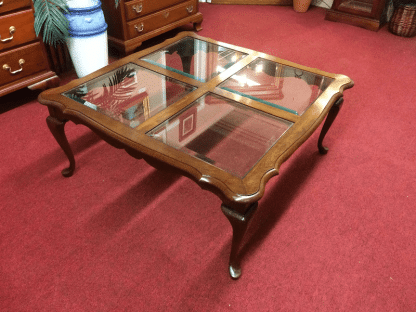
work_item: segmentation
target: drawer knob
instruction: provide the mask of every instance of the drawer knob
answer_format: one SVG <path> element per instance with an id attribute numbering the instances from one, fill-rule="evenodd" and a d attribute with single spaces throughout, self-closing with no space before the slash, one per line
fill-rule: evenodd
<path id="1" fill-rule="evenodd" d="M 23 67 L 22 66 L 25 62 L 24 58 L 19 60 L 20 69 L 13 71 L 11 71 L 11 67 L 7 64 L 4 64 L 3 67 L 4 70 L 8 70 L 12 75 L 16 74 L 22 71 L 23 71 Z"/>
<path id="2" fill-rule="evenodd" d="M 4 5 L 3 4 L 3 1 L 0 1 L 0 6 Z"/>
<path id="3" fill-rule="evenodd" d="M 139 24 L 141 25 L 135 25 L 134 27 L 137 31 L 138 32 L 140 33 L 141 32 L 144 30 L 144 24 L 142 23 Z"/>
<path id="4" fill-rule="evenodd" d="M 142 12 L 143 6 L 141 2 L 139 5 L 136 5 L 132 6 L 132 9 L 138 14 Z"/>
<path id="5" fill-rule="evenodd" d="M 193 5 L 191 5 L 187 7 L 187 11 L 188 13 L 192 13 L 193 11 Z"/>
<path id="6" fill-rule="evenodd" d="M 12 40 L 13 38 L 13 34 L 15 33 L 16 29 L 14 26 L 11 26 L 9 29 L 10 37 L 5 39 L 1 39 L 1 35 L 0 37 L 0 41 L 3 42 L 7 42 Z"/>

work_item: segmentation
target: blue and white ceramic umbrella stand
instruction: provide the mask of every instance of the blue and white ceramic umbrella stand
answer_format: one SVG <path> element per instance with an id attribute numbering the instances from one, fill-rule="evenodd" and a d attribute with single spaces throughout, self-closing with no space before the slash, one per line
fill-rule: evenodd
<path id="1" fill-rule="evenodd" d="M 101 6 L 100 0 L 67 0 L 69 14 L 66 14 L 69 24 L 69 36 L 67 39 L 67 45 L 78 77 L 83 77 L 107 65 L 108 65 L 108 53 L 107 26 Z"/>

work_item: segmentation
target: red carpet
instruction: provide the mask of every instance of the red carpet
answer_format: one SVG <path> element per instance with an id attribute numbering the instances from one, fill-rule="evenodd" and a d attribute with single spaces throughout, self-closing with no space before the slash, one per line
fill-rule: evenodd
<path id="1" fill-rule="evenodd" d="M 1 98 L 0 138 L 0 311 L 310 311 L 416 311 L 416 166 L 416 38 L 402 38 L 389 33 L 386 27 L 374 32 L 343 24 L 324 21 L 325 9 L 313 8 L 305 14 L 295 13 L 291 7 L 265 6 L 233 6 L 201 4 L 200 9 L 204 16 L 201 35 L 271 54 L 300 64 L 350 76 L 355 82 L 354 88 L 346 91 L 344 105 L 324 143 L 331 149 L 324 157 L 317 152 L 317 132 L 282 166 L 281 174 L 270 181 L 250 230 L 251 235 L 243 251 L 243 276 L 235 282 L 228 275 L 227 266 L 231 243 L 231 227 L 220 209 L 220 200 L 188 179 L 155 169 L 106 144 L 85 127 L 67 123 L 67 135 L 75 153 L 77 168 L 73 178 L 64 178 L 59 172 L 69 163 L 46 126 L 47 109 L 36 102 L 36 94 L 25 90 Z"/>

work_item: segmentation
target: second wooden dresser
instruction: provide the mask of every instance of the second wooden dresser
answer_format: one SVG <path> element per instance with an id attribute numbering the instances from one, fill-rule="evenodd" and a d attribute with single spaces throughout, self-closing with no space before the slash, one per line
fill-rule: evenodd
<path id="1" fill-rule="evenodd" d="M 102 7 L 108 27 L 108 34 L 109 44 L 125 54 L 130 54 L 146 40 L 178 27 L 192 22 L 195 30 L 198 31 L 202 29 L 201 25 L 203 18 L 202 14 L 198 10 L 198 0 L 120 0 L 119 8 L 115 9 L 114 0 L 102 0 Z"/>

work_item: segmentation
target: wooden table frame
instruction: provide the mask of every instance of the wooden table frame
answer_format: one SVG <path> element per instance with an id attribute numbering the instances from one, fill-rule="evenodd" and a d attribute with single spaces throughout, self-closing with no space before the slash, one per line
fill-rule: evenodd
<path id="1" fill-rule="evenodd" d="M 184 32 L 161 44 L 121 59 L 96 72 L 57 88 L 45 91 L 39 95 L 39 102 L 47 106 L 49 110 L 47 121 L 50 130 L 58 143 L 68 157 L 70 165 L 61 172 L 66 177 L 72 176 L 75 169 L 75 159 L 64 131 L 65 123 L 70 120 L 77 124 L 85 125 L 114 147 L 125 149 L 127 153 L 138 159 L 142 159 L 156 168 L 173 170 L 193 180 L 202 188 L 210 191 L 218 196 L 222 201 L 222 210 L 231 223 L 233 235 L 229 266 L 230 275 L 237 279 L 241 274 L 239 251 L 250 220 L 256 211 L 258 201 L 262 198 L 267 181 L 279 173 L 279 168 L 302 144 L 314 132 L 327 116 L 318 141 L 318 149 L 323 155 L 328 151 L 322 144 L 327 132 L 338 113 L 343 101 L 343 90 L 353 87 L 353 81 L 346 76 L 327 73 L 319 70 L 306 67 L 255 51 L 238 47 L 199 36 L 191 32 Z M 199 159 L 193 157 L 150 137 L 146 133 L 208 92 L 210 92 L 284 119 L 293 122 L 292 126 L 242 179 Z M 128 63 L 133 63 L 197 87 L 197 89 L 144 122 L 134 129 L 62 95 L 62 93 L 110 71 L 118 68 Z M 300 116 L 227 91 L 216 87 L 222 82 L 257 58 L 261 58 L 335 79 L 308 109 Z M 185 37 L 192 37 L 249 54 L 247 56 L 214 78 L 204 83 L 143 61 L 140 58 Z"/>

